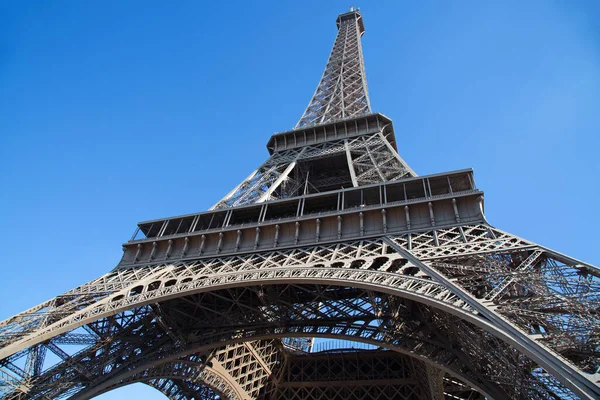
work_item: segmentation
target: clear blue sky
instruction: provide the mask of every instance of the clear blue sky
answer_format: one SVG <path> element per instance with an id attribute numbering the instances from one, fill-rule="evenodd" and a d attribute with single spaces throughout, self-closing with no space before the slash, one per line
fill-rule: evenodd
<path id="1" fill-rule="evenodd" d="M 265 145 L 271 133 L 293 127 L 315 90 L 336 33 L 335 17 L 351 5 L 346 1 L 240 2 L 222 1 L 203 6 L 197 1 L 178 2 L 140 1 L 116 2 L 86 1 L 23 2 L 14 0 L 0 3 L 0 252 L 2 256 L 0 288 L 0 320 L 101 275 L 114 267 L 122 255 L 120 244 L 129 239 L 138 221 L 206 210 L 267 157 Z M 417 173 L 424 174 L 474 167 L 478 186 L 486 192 L 486 216 L 495 226 L 596 265 L 600 264 L 597 250 L 600 102 L 600 1 L 453 1 L 400 2 L 391 0 L 358 2 L 365 20 L 364 52 L 372 107 L 393 119 L 400 153 Z M 103 399 L 162 398 L 138 385 L 108 393 Z"/>

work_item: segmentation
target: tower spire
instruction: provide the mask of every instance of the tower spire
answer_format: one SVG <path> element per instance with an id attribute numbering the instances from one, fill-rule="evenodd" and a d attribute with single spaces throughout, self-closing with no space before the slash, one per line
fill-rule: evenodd
<path id="1" fill-rule="evenodd" d="M 296 125 L 297 128 L 328 122 L 343 118 L 355 116 L 371 112 L 370 103 L 367 86 L 360 38 L 364 32 L 364 26 L 361 13 L 352 7 L 351 11 L 339 15 L 336 21 L 338 33 L 323 74 L 314 94 L 302 116 Z"/>

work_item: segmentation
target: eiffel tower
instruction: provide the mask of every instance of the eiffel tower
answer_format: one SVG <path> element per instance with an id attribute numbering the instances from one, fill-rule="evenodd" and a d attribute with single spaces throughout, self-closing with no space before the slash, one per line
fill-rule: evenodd
<path id="1" fill-rule="evenodd" d="M 138 381 L 154 387 L 171 399 L 600 399 L 600 269 L 491 226 L 484 217 L 483 192 L 476 187 L 471 169 L 419 176 L 399 157 L 392 122 L 387 116 L 371 111 L 360 40 L 365 28 L 358 9 L 337 16 L 337 36 L 320 83 L 294 130 L 273 134 L 267 144 L 269 158 L 207 212 L 141 222 L 132 238 L 123 245 L 123 258 L 112 271 L 0 323 L 0 394 L 7 399 L 86 399 Z"/>

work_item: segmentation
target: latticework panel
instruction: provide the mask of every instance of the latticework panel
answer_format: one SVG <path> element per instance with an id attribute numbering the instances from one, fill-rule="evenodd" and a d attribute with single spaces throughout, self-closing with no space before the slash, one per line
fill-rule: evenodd
<path id="1" fill-rule="evenodd" d="M 357 10 L 338 17 L 338 33 L 321 80 L 311 100 L 296 127 L 301 127 L 352 116 L 355 116 L 370 112 L 370 107 L 360 38 L 363 32 L 362 25 L 362 16 Z"/>
<path id="2" fill-rule="evenodd" d="M 364 136 L 357 138 L 350 142 L 349 151 L 351 162 L 351 167 L 354 172 L 356 185 L 360 186 L 374 183 L 391 181 L 413 176 L 414 174 L 401 159 L 383 136 L 380 134 L 371 136 Z"/>
<path id="3" fill-rule="evenodd" d="M 321 191 L 325 189 L 359 186 L 375 183 L 392 181 L 416 175 L 401 158 L 382 133 L 378 132 L 374 134 L 364 135 L 346 140 L 334 140 L 315 145 L 276 152 L 245 180 L 215 205 L 212 209 L 219 209 L 239 206 L 277 199 L 283 199 Z"/>
<path id="4" fill-rule="evenodd" d="M 600 317 L 597 310 L 597 305 L 600 300 L 600 274 L 575 262 L 547 252 L 539 247 L 497 253 L 479 254 L 448 258 L 436 259 L 431 265 L 452 279 L 479 299 L 489 308 L 504 316 L 530 334 L 538 337 L 545 343 L 584 371 L 594 374 L 600 365 Z"/>
<path id="5" fill-rule="evenodd" d="M 231 397 L 225 396 L 214 391 L 204 384 L 195 384 L 189 381 L 174 379 L 158 378 L 144 383 L 158 390 L 171 400 L 217 400 L 234 399 Z"/>
<path id="6" fill-rule="evenodd" d="M 428 399 L 427 385 L 423 386 L 423 379 L 420 375 L 421 369 L 414 366 L 422 363 L 407 356 L 387 351 L 375 352 L 307 355 L 289 357 L 282 372 L 280 380 L 277 386 L 277 398 L 282 399 L 393 399 Z"/>
<path id="7" fill-rule="evenodd" d="M 593 305 L 598 293 L 597 270 L 485 225 L 461 226 L 406 234 L 395 238 L 357 241 L 152 266 L 118 270 L 42 305 L 35 311 L 16 316 L 2 323 L 3 365 L 4 381 L 14 388 L 23 388 L 34 397 L 64 397 L 87 389 L 100 390 L 158 367 L 183 370 L 171 362 L 197 353 L 201 364 L 214 348 L 230 343 L 285 336 L 350 338 L 404 351 L 446 367 L 454 375 L 497 396 L 534 396 L 530 393 L 558 393 L 565 398 L 576 398 L 556 374 L 557 359 L 566 371 L 573 365 L 592 379 L 598 365 L 596 342 L 598 325 Z M 244 379 L 236 383 L 245 392 L 266 393 L 273 388 L 265 378 L 276 361 L 257 362 L 251 358 L 247 347 L 236 347 L 249 364 Z M 523 349 L 550 357 L 546 367 L 514 347 L 516 335 L 524 341 Z M 43 355 L 49 350 L 63 360 L 48 368 L 44 363 Z M 77 353 L 65 350 L 71 343 L 85 347 Z M 5 386 L 8 397 L 19 394 L 9 386 Z M 223 371 L 236 370 L 228 364 Z"/>
<path id="8" fill-rule="evenodd" d="M 272 389 L 268 386 L 269 380 L 274 373 L 283 358 L 281 346 L 277 341 L 257 341 L 228 346 L 215 352 L 210 361 L 214 368 L 215 361 L 219 363 L 225 373 L 231 377 L 244 393 L 244 398 L 251 398 L 268 397 Z"/>

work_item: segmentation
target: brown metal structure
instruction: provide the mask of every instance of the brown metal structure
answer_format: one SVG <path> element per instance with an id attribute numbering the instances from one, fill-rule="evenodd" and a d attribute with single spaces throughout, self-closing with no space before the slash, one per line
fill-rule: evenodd
<path id="1" fill-rule="evenodd" d="M 338 33 L 323 76 L 304 114 L 293 130 L 273 135 L 267 144 L 269 158 L 209 211 L 140 223 L 134 237 L 123 245 L 124 257 L 113 271 L 0 323 L 0 393 L 6 399 L 85 399 L 137 381 L 151 385 L 172 399 L 536 399 L 599 398 L 600 269 L 495 228 L 484 219 L 483 192 L 476 187 L 471 169 L 418 177 L 399 156 L 391 120 L 370 108 L 360 40 L 364 27 L 361 12 L 353 10 L 337 17 Z M 312 338 L 326 338 L 332 341 L 315 343 Z M 45 362 L 49 353 L 56 361 Z"/>

